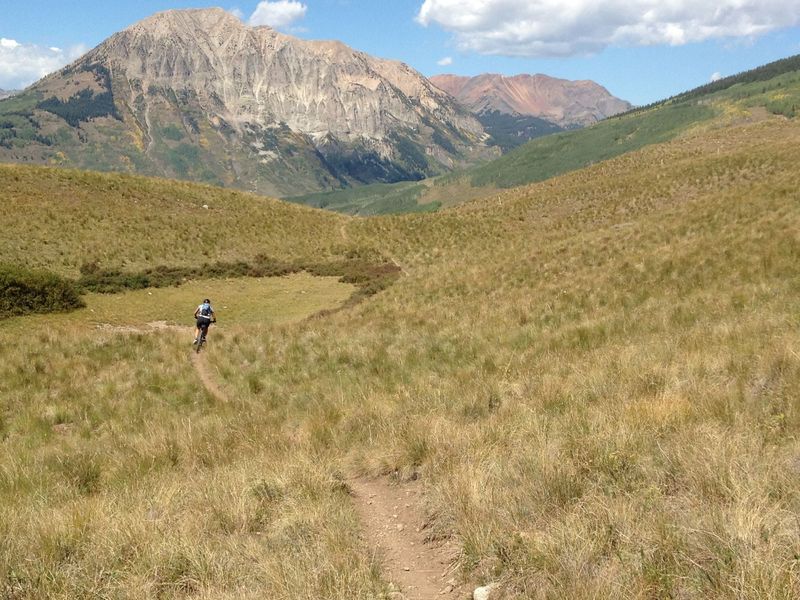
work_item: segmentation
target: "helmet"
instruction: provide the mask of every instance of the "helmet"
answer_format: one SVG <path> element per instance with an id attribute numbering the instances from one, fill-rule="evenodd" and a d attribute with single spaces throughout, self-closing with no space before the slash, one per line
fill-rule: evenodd
<path id="1" fill-rule="evenodd" d="M 208 304 L 210 304 L 211 300 L 207 298 L 205 299 L 204 299 L 203 303 Z"/>

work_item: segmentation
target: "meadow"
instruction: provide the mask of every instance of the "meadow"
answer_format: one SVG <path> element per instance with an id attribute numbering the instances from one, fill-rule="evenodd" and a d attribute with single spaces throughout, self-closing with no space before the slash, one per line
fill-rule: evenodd
<path id="1" fill-rule="evenodd" d="M 7 351 L 0 367 L 0 589 L 9 598 L 390 598 L 379 558 L 362 544 L 347 481 L 356 475 L 423 480 L 432 537 L 450 537 L 460 545 L 459 577 L 501 584 L 500 598 L 793 598 L 800 595 L 800 409 L 800 172 L 797 168 L 800 122 L 759 112 L 759 118 L 727 120 L 565 175 L 509 190 L 438 213 L 355 219 L 209 188 L 109 175 L 2 166 L 0 176 L 14 201 L 1 204 L 12 225 L 0 243 L 6 259 L 75 277 L 88 254 L 110 268 L 137 269 L 158 264 L 191 264 L 199 251 L 212 260 L 247 260 L 260 252 L 282 259 L 381 255 L 401 266 L 404 275 L 378 294 L 334 312 L 279 324 L 259 321 L 257 305 L 243 309 L 238 326 L 218 329 L 205 357 L 228 401 L 223 403 L 203 389 L 187 358 L 185 334 L 170 330 L 125 334 L 80 323 L 79 315 L 25 317 L 0 324 L 0 343 Z M 97 222 L 117 223 L 112 244 L 103 243 Z M 183 287 L 162 289 L 164 306 Z M 127 211 L 134 196 L 145 210 Z"/>

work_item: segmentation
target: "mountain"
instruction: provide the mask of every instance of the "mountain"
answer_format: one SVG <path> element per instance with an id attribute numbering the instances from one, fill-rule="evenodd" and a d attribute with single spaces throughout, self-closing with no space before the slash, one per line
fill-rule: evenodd
<path id="1" fill-rule="evenodd" d="M 364 186 L 356 190 L 301 195 L 290 199 L 295 202 L 360 215 L 393 212 L 431 211 L 479 197 L 495 194 L 499 188 L 508 188 L 544 180 L 649 146 L 684 136 L 699 128 L 726 126 L 731 120 L 748 122 L 772 119 L 791 119 L 800 115 L 800 54 L 699 87 L 644 107 L 639 107 L 587 127 L 535 139 L 493 160 L 463 171 L 423 181 Z"/>
<path id="2" fill-rule="evenodd" d="M 631 109 L 630 103 L 614 97 L 603 87 L 592 81 L 570 81 L 542 75 L 519 75 L 511 77 L 494 74 L 484 74 L 474 77 L 467 77 L 452 75 L 441 75 L 430 78 L 433 83 L 456 98 L 476 116 L 491 137 L 490 143 L 506 150 L 515 148 L 533 139 L 566 130 L 587 126 L 608 117 Z"/>
<path id="3" fill-rule="evenodd" d="M 6 90 L 0 89 L 0 99 L 4 99 L 5 98 L 10 97 L 18 93 L 18 91 L 16 90 Z"/>
<path id="4" fill-rule="evenodd" d="M 334 41 L 304 41 L 265 27 L 249 27 L 222 8 L 161 12 L 110 37 L 74 63 L 34 84 L 20 95 L 0 103 L 0 161 L 47 162 L 92 169 L 128 171 L 197 180 L 278 195 L 340 188 L 359 183 L 419 179 L 452 169 L 487 151 L 482 141 L 487 138 L 479 122 L 449 96 L 404 63 L 376 58 Z"/>
<path id="5" fill-rule="evenodd" d="M 436 86 L 452 95 L 471 111 L 477 114 L 497 113 L 511 115 L 525 115 L 542 119 L 565 129 L 586 126 L 613 115 L 629 110 L 632 104 L 613 96 L 602 86 L 592 81 L 570 81 L 539 74 L 535 75 L 524 74 L 510 77 L 496 74 L 484 74 L 473 77 L 446 75 L 435 76 L 430 79 Z"/>

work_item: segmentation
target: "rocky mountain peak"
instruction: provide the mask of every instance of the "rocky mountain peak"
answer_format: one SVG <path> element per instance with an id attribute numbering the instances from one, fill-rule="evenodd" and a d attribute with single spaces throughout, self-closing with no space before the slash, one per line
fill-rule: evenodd
<path id="1" fill-rule="evenodd" d="M 69 66 L 35 84 L 32 92 L 42 99 L 36 109 L 65 119 L 79 141 L 96 149 L 89 163 L 93 168 L 134 169 L 153 174 L 200 179 L 277 195 L 302 193 L 360 183 L 417 179 L 449 170 L 487 152 L 485 131 L 474 116 L 417 72 L 401 62 L 373 57 L 337 41 L 307 41 L 266 27 L 250 27 L 224 9 L 168 10 L 147 18 L 115 34 Z M 81 167 L 90 155 L 45 145 L 25 156 L 23 160 L 44 160 L 58 152 L 71 164 Z M 39 122 L 48 132 L 60 129 L 50 116 Z"/>
<path id="2" fill-rule="evenodd" d="M 399 125 L 417 129 L 426 113 L 449 122 L 472 136 L 481 136 L 481 126 L 452 102 L 450 98 L 406 65 L 399 62 L 375 58 L 335 41 L 307 41 L 283 34 L 268 27 L 250 27 L 222 8 L 197 10 L 172 10 L 156 14 L 116 34 L 87 57 L 87 62 L 100 58 L 130 81 L 141 81 L 144 89 L 153 86 L 194 92 L 234 128 L 246 123 L 270 124 L 283 123 L 295 131 L 315 135 L 334 134 L 351 140 L 356 138 L 383 139 Z"/>
<path id="3" fill-rule="evenodd" d="M 224 28 L 239 29 L 243 24 L 239 18 L 224 9 L 218 8 L 205 8 L 201 9 L 173 9 L 156 13 L 124 29 L 121 33 L 148 34 L 160 37 L 171 34 L 189 31 L 193 32 L 204 31 L 211 32 Z M 263 29 L 270 29 L 268 26 Z"/>
<path id="4" fill-rule="evenodd" d="M 483 113 L 493 111 L 506 114 L 526 115 L 544 119 L 561 127 L 585 126 L 631 108 L 629 103 L 614 97 L 602 86 L 590 80 L 569 81 L 540 74 L 523 74 L 512 76 L 496 74 L 482 74 L 474 77 L 466 77 L 454 75 L 440 75 L 430 78 L 434 84 L 451 94 L 474 113 Z"/>

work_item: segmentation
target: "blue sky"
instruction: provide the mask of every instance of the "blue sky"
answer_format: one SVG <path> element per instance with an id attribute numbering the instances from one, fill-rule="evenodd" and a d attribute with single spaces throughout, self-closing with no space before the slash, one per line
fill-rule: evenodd
<path id="1" fill-rule="evenodd" d="M 428 76 L 443 72 L 470 75 L 488 72 L 508 74 L 539 73 L 570 79 L 592 79 L 607 87 L 613 94 L 640 105 L 707 83 L 714 74 L 729 75 L 784 57 L 800 53 L 800 3 L 795 0 L 603 0 L 517 0 L 280 0 L 267 2 L 232 0 L 228 3 L 199 1 L 177 2 L 142 0 L 135 2 L 102 2 L 87 0 L 25 2 L 0 0 L 0 88 L 20 87 L 71 60 L 119 30 L 160 10 L 220 6 L 238 14 L 246 22 L 271 24 L 292 35 L 309 39 L 338 39 L 355 48 L 382 57 L 402 60 Z"/>

